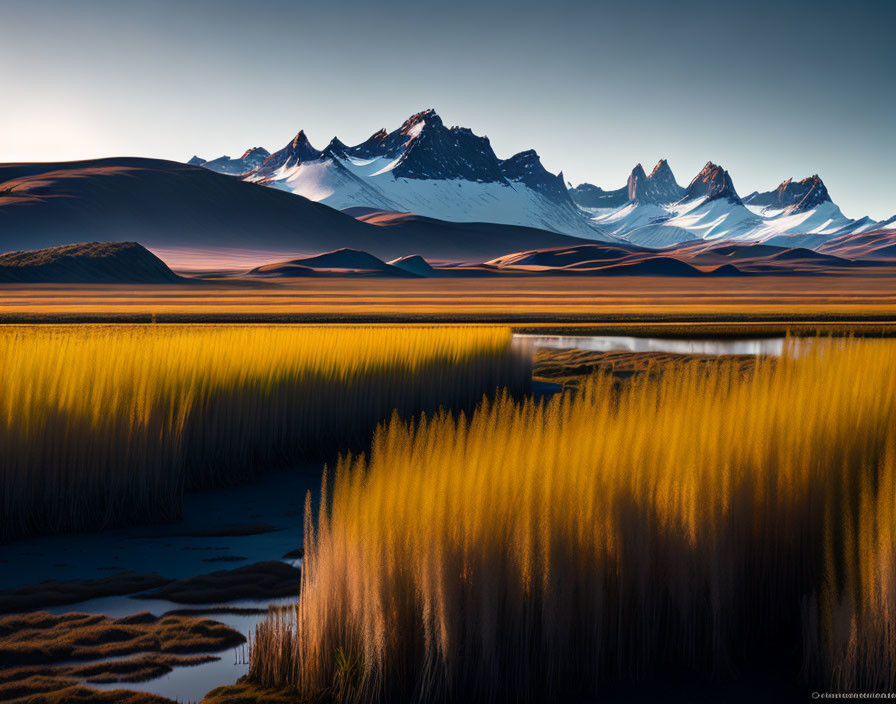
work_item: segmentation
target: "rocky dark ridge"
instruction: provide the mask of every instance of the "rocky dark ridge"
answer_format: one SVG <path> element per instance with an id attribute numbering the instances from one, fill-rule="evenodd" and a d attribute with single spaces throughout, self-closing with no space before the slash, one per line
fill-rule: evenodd
<path id="1" fill-rule="evenodd" d="M 647 182 L 648 177 L 640 163 L 638 163 L 629 176 L 627 183 L 627 191 L 629 202 L 643 201 L 647 196 L 649 190 L 649 186 Z"/>
<path id="2" fill-rule="evenodd" d="M 322 156 L 326 157 L 347 158 L 349 149 L 338 137 L 334 137 L 322 152 Z"/>
<path id="3" fill-rule="evenodd" d="M 445 128 L 440 118 L 433 109 L 427 109 L 411 116 L 396 130 L 391 133 L 382 128 L 364 142 L 348 149 L 349 156 L 365 159 L 382 158 L 396 158 L 400 156 L 417 133 L 417 128 L 428 123 L 432 129 Z"/>
<path id="4" fill-rule="evenodd" d="M 678 184 L 672 171 L 666 159 L 661 159 L 657 163 L 652 171 L 648 176 L 648 180 L 653 197 L 657 199 L 656 202 L 673 202 L 678 200 L 684 195 L 685 189 Z"/>
<path id="5" fill-rule="evenodd" d="M 383 156 L 389 150 L 386 141 L 390 134 L 384 129 L 380 129 L 362 143 L 352 148 L 351 151 L 352 156 L 364 159 L 374 158 L 378 156 Z"/>
<path id="6" fill-rule="evenodd" d="M 397 178 L 422 179 L 463 180 L 488 183 L 505 181 L 499 160 L 492 149 L 488 138 L 476 136 L 469 128 L 456 127 L 446 128 L 435 111 L 427 111 L 411 119 L 417 121 L 408 127 L 409 120 L 399 131 L 414 135 L 408 141 L 401 159 L 391 172 Z"/>
<path id="7" fill-rule="evenodd" d="M 730 176 L 722 167 L 711 162 L 708 162 L 691 182 L 685 191 L 684 198 L 689 199 L 704 197 L 708 200 L 725 199 L 734 204 L 740 204 L 741 200 L 737 194 Z"/>
<path id="8" fill-rule="evenodd" d="M 322 153 L 313 147 L 302 129 L 291 142 L 282 149 L 272 154 L 264 160 L 259 170 L 259 175 L 268 175 L 281 168 L 295 166 L 299 164 L 320 159 Z"/>
<path id="9" fill-rule="evenodd" d="M 791 179 L 782 182 L 775 190 L 766 192 L 755 192 L 743 199 L 744 203 L 752 205 L 777 209 L 789 208 L 793 212 L 805 212 L 831 200 L 828 191 L 820 178 L 817 174 L 796 182 Z"/>
<path id="10" fill-rule="evenodd" d="M 640 162 L 633 169 L 624 188 L 607 191 L 588 183 L 584 183 L 570 190 L 570 195 L 574 202 L 583 207 L 594 208 L 619 208 L 629 203 L 648 204 L 658 204 L 671 203 L 680 200 L 686 190 L 677 183 L 666 159 L 661 159 L 648 176 Z"/>
<path id="11" fill-rule="evenodd" d="M 562 172 L 558 175 L 551 174 L 543 166 L 537 153 L 533 150 L 527 150 L 500 162 L 502 173 L 509 182 L 519 182 L 559 203 L 572 203 L 569 193 L 565 185 Z"/>
<path id="12" fill-rule="evenodd" d="M 570 196 L 577 205 L 588 208 L 616 208 L 621 207 L 629 202 L 628 187 L 612 190 L 606 190 L 589 183 L 583 183 L 578 186 L 569 190 Z"/>
<path id="13" fill-rule="evenodd" d="M 270 155 L 269 151 L 263 147 L 254 147 L 247 150 L 240 158 L 244 162 L 252 168 L 256 168 L 262 164 Z"/>
<path id="14" fill-rule="evenodd" d="M 225 155 L 213 160 L 206 161 L 195 155 L 187 164 L 195 166 L 202 166 L 213 171 L 230 175 L 241 175 L 259 168 L 270 155 L 268 151 L 262 147 L 254 147 L 247 150 L 238 158 L 232 158 Z"/>

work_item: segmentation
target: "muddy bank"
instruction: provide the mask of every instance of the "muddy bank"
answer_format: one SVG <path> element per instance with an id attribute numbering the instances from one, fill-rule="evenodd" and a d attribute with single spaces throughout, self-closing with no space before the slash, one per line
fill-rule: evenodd
<path id="1" fill-rule="evenodd" d="M 533 378 L 538 381 L 574 387 L 585 378 L 595 373 L 612 374 L 619 383 L 644 374 L 658 374 L 673 364 L 686 364 L 707 367 L 724 362 L 738 364 L 745 373 L 754 368 L 757 359 L 756 355 L 714 355 L 680 354 L 665 352 L 591 351 L 578 349 L 555 349 L 545 348 L 537 350 Z"/>

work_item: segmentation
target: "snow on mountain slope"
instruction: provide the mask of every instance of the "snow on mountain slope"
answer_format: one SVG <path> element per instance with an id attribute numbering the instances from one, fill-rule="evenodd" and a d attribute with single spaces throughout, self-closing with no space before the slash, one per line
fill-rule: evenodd
<path id="1" fill-rule="evenodd" d="M 629 201 L 620 208 L 582 208 L 590 214 L 593 222 L 605 232 L 641 246 L 663 247 L 698 239 L 708 240 L 725 239 L 755 242 L 782 242 L 787 246 L 816 247 L 833 237 L 880 229 L 882 224 L 866 218 L 856 220 L 848 219 L 832 201 L 821 179 L 816 175 L 798 182 L 788 179 L 772 191 L 761 193 L 755 192 L 743 199 L 739 198 L 729 173 L 710 161 L 676 199 L 674 177 L 666 177 L 669 185 L 666 189 L 650 188 L 649 181 L 655 173 L 668 169 L 668 165 L 661 161 L 648 178 L 639 163 L 629 178 Z"/>
<path id="2" fill-rule="evenodd" d="M 776 209 L 765 208 L 758 213 L 763 218 L 763 224 L 757 228 L 756 233 L 757 238 L 762 240 L 785 233 L 793 233 L 806 235 L 813 234 L 833 235 L 845 228 L 849 228 L 854 232 L 873 227 L 872 223 L 867 223 L 850 228 L 856 221 L 845 217 L 838 206 L 829 200 L 811 208 L 804 210 L 790 208 Z"/>
<path id="3" fill-rule="evenodd" d="M 337 209 L 360 206 L 370 207 L 379 210 L 400 210 L 401 206 L 387 198 L 381 191 L 370 185 L 362 178 L 356 175 L 338 159 L 318 159 L 312 161 L 276 169 L 263 183 L 288 192 L 297 193 L 317 202 L 321 202 Z M 256 180 L 251 177 L 247 180 Z"/>
<path id="4" fill-rule="evenodd" d="M 681 228 L 691 233 L 693 239 L 750 239 L 760 220 L 738 201 L 734 202 L 723 197 L 698 197 L 693 199 L 680 201 L 669 219 L 664 224 L 668 226 Z"/>
<path id="5" fill-rule="evenodd" d="M 361 206 L 387 210 L 409 212 L 455 222 L 476 221 L 528 226 L 594 239 L 608 238 L 570 198 L 561 176 L 546 172 L 534 150 L 524 151 L 503 161 L 496 156 L 487 138 L 477 136 L 467 128 L 447 127 L 433 110 L 427 110 L 412 116 L 394 132 L 378 131 L 363 143 L 350 148 L 335 138 L 323 151 L 315 150 L 302 131 L 284 148 L 272 154 L 243 178 L 297 194 L 338 209 Z"/>
<path id="6" fill-rule="evenodd" d="M 745 238 L 762 220 L 744 206 L 737 195 L 728 172 L 709 162 L 685 190 L 678 186 L 666 162 L 662 160 L 648 178 L 640 164 L 636 166 L 629 178 L 630 203 L 620 209 L 593 215 L 592 219 L 601 229 L 640 246 L 663 247 L 695 239 Z M 650 183 L 657 174 L 663 179 L 658 183 Z"/>

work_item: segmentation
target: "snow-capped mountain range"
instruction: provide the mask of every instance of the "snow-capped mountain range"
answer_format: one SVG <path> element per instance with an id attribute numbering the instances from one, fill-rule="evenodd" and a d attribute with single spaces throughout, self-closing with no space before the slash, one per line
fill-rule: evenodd
<path id="1" fill-rule="evenodd" d="M 450 221 L 478 221 L 530 226 L 590 238 L 601 238 L 600 231 L 571 199 L 562 176 L 547 173 L 535 151 L 525 151 L 506 159 L 497 158 L 488 139 L 462 127 L 447 127 L 432 109 L 413 115 L 392 133 L 382 129 L 360 144 L 350 148 L 335 137 L 321 152 L 313 147 L 301 130 L 289 144 L 265 158 L 260 164 L 248 158 L 256 154 L 253 149 L 237 160 L 224 157 L 199 164 L 224 173 L 240 172 L 243 179 L 296 193 L 338 209 L 360 206 L 378 210 L 408 212 Z"/>
<path id="2" fill-rule="evenodd" d="M 608 192 L 586 183 L 571 191 L 571 196 L 603 231 L 641 246 L 666 247 L 693 240 L 726 239 L 807 247 L 814 247 L 833 237 L 896 227 L 896 217 L 879 223 L 866 217 L 855 220 L 846 217 L 832 201 L 820 177 L 815 175 L 798 182 L 789 179 L 770 192 L 754 192 L 742 199 L 737 192 L 730 174 L 720 166 L 709 161 L 685 189 L 678 186 L 666 161 L 662 159 L 647 178 L 640 164 L 631 172 L 626 189 Z"/>
<path id="3" fill-rule="evenodd" d="M 632 170 L 625 187 L 609 191 L 587 183 L 568 189 L 561 174 L 547 172 L 534 149 L 503 159 L 497 157 L 488 140 L 463 127 L 446 127 L 434 110 L 426 110 L 410 117 L 395 131 L 380 130 L 353 148 L 334 137 L 322 151 L 312 146 L 302 130 L 283 148 L 272 153 L 259 146 L 246 150 L 240 158 L 220 157 L 209 162 L 194 156 L 188 163 L 301 195 L 337 209 L 357 208 L 412 213 L 454 222 L 486 222 L 528 226 L 596 240 L 625 241 L 647 247 L 665 247 L 695 240 L 730 239 L 815 247 L 834 237 L 896 227 L 896 216 L 880 223 L 867 218 L 853 220 L 844 216 L 817 175 L 795 182 L 789 178 L 773 190 L 740 197 L 728 172 L 710 161 L 685 188 L 678 184 L 667 160 L 661 160 L 648 175 L 640 163 Z"/>

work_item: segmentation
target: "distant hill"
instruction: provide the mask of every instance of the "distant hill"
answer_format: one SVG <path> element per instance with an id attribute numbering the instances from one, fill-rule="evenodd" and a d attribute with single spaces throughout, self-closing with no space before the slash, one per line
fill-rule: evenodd
<path id="1" fill-rule="evenodd" d="M 884 260 L 896 260 L 896 230 L 892 226 L 888 229 L 883 229 L 857 234 L 850 234 L 830 239 L 818 248 L 819 252 L 857 259 Z"/>
<path id="2" fill-rule="evenodd" d="M 409 255 L 387 262 L 391 265 L 417 275 L 425 277 L 433 276 L 437 275 L 436 270 L 422 257 L 418 255 Z"/>
<path id="3" fill-rule="evenodd" d="M 527 272 L 551 275 L 652 276 L 700 276 L 708 273 L 674 256 L 674 252 L 667 255 L 651 250 L 634 246 L 603 243 L 598 243 L 566 248 L 532 250 L 505 255 L 486 263 L 505 272 Z M 728 275 L 739 273 L 732 268 L 722 272 Z"/>
<path id="4" fill-rule="evenodd" d="M 37 250 L 13 252 L 0 255 L 0 283 L 174 283 L 183 280 L 170 270 L 164 262 L 139 244 L 132 242 L 97 243 L 93 242 Z"/>
<path id="5" fill-rule="evenodd" d="M 368 215 L 360 220 L 295 194 L 247 182 L 203 168 L 169 161 L 127 157 L 74 162 L 0 165 L 0 251 L 56 246 L 77 241 L 120 241 L 124 237 L 167 252 L 197 248 L 243 249 L 269 252 L 274 256 L 315 254 L 338 247 L 361 249 L 387 260 L 415 253 L 432 260 L 480 260 L 525 248 L 573 245 L 584 240 L 538 229 L 481 223 L 449 223 L 435 219 L 393 214 L 387 217 Z"/>
<path id="6" fill-rule="evenodd" d="M 314 256 L 269 264 L 257 267 L 248 272 L 247 276 L 266 277 L 327 276 L 356 276 L 410 278 L 417 278 L 418 275 L 403 268 L 393 266 L 366 252 L 354 249 L 344 248 Z"/>
<path id="7" fill-rule="evenodd" d="M 862 253 L 862 244 L 852 249 L 845 245 L 841 248 L 829 251 L 816 251 L 800 247 L 791 247 L 768 243 L 752 244 L 725 241 L 690 243 L 662 251 L 666 254 L 698 266 L 714 266 L 724 264 L 733 264 L 742 272 L 789 275 L 793 274 L 846 272 L 850 270 L 886 267 L 893 265 L 884 255 L 863 258 L 856 256 Z M 849 243 L 859 239 L 866 247 L 870 243 L 879 245 L 886 241 L 885 237 L 874 238 L 864 235 L 852 235 L 846 238 L 837 238 L 836 242 L 843 241 Z"/>

